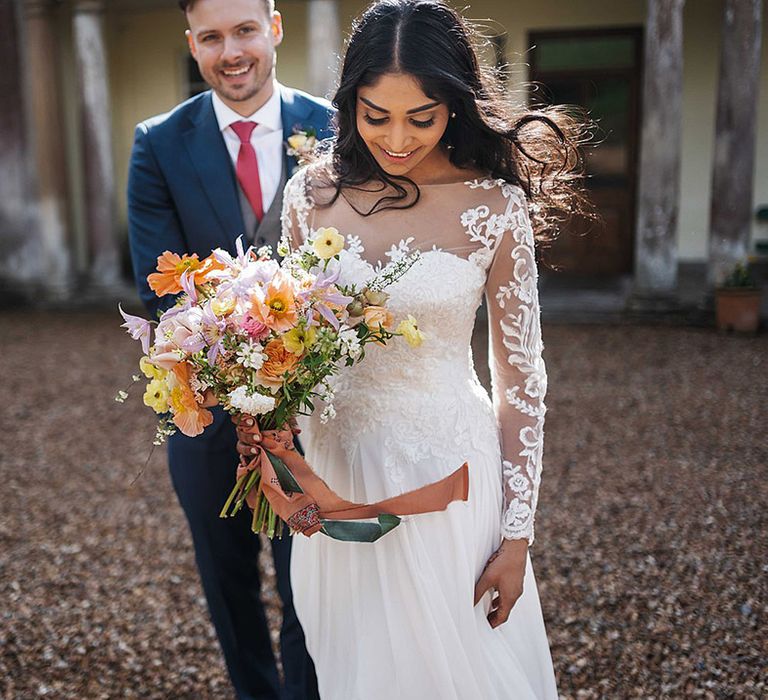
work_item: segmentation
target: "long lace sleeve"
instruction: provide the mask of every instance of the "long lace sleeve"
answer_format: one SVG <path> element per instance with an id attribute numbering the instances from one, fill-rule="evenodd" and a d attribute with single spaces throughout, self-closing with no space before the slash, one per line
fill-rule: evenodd
<path id="1" fill-rule="evenodd" d="M 534 539 L 534 519 L 542 468 L 543 434 L 547 380 L 543 358 L 533 234 L 524 197 L 519 189 L 513 188 L 508 197 L 507 216 L 508 226 L 497 243 L 487 279 L 486 296 L 489 313 L 489 358 L 492 378 L 493 400 L 501 436 L 504 501 L 501 531 L 506 539 L 527 539 L 530 546 Z"/>
<path id="2" fill-rule="evenodd" d="M 293 175 L 286 185 L 283 196 L 283 203 L 281 213 L 281 230 L 282 238 L 288 242 L 292 249 L 299 248 L 308 237 L 309 231 L 307 222 L 309 209 L 311 205 L 306 192 L 306 177 L 307 169 L 303 168 Z"/>

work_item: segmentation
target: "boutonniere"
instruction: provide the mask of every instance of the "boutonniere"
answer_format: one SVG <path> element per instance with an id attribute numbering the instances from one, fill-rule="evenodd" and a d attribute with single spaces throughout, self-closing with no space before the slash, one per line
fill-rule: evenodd
<path id="1" fill-rule="evenodd" d="M 293 134 L 287 139 L 286 146 L 286 154 L 296 158 L 299 167 L 307 163 L 309 157 L 317 143 L 316 129 L 312 128 L 305 129 L 295 126 L 293 129 Z"/>

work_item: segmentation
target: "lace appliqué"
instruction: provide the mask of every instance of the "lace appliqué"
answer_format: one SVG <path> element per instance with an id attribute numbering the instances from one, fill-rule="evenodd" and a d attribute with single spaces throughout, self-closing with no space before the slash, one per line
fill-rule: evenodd
<path id="1" fill-rule="evenodd" d="M 308 223 L 309 213 L 312 207 L 312 203 L 309 198 L 306 189 L 306 183 L 307 167 L 305 166 L 297 170 L 288 182 L 283 195 L 283 208 L 281 212 L 281 231 L 283 239 L 291 241 L 291 235 L 294 231 L 294 224 L 298 227 L 302 240 L 306 242 L 310 237 L 310 231 Z"/>
<path id="2" fill-rule="evenodd" d="M 520 448 L 516 458 L 503 460 L 503 474 L 505 497 L 505 509 L 502 521 L 502 535 L 510 539 L 527 538 L 531 544 L 534 538 L 534 520 L 542 467 L 544 417 L 546 412 L 544 401 L 547 389 L 547 376 L 542 356 L 543 346 L 541 335 L 533 232 L 525 208 L 525 201 L 517 189 L 505 184 L 500 187 L 508 203 L 505 214 L 513 244 L 510 255 L 512 262 L 512 277 L 508 284 L 498 286 L 493 299 L 504 313 L 499 321 L 503 346 L 508 352 L 506 362 L 522 376 L 523 382 L 503 389 L 504 400 L 521 416 L 523 425 L 519 430 L 518 438 Z M 506 452 L 512 446 L 505 444 Z"/>
<path id="3" fill-rule="evenodd" d="M 480 247 L 469 256 L 469 260 L 478 265 L 484 270 L 488 269 L 493 260 L 495 248 L 504 232 L 510 229 L 511 223 L 508 210 L 502 213 L 491 213 L 491 209 L 487 205 L 483 204 L 463 212 L 460 217 L 460 223 L 464 228 L 470 241 L 474 243 L 479 243 Z M 512 186 L 502 180 L 485 179 L 469 181 L 465 183 L 470 189 L 480 189 L 490 190 L 496 187 L 500 188 L 505 198 L 510 198 L 512 191 Z"/>

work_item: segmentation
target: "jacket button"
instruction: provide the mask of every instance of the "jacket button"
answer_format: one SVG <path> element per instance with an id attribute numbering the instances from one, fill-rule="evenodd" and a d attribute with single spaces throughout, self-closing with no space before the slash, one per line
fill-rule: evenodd
<path id="1" fill-rule="evenodd" d="M 257 238 L 257 242 L 259 246 L 264 246 L 262 245 L 266 244 L 266 239 L 264 236 L 260 236 Z"/>

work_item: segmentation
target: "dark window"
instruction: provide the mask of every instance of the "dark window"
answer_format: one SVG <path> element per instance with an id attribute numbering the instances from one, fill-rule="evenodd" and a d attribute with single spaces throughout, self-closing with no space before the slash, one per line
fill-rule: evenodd
<path id="1" fill-rule="evenodd" d="M 207 90 L 208 86 L 201 75 L 199 71 L 197 63 L 191 55 L 186 55 L 184 64 L 185 70 L 185 79 L 187 98 L 192 97 Z"/>
<path id="2" fill-rule="evenodd" d="M 633 261 L 642 64 L 642 30 L 635 27 L 532 32 L 529 36 L 531 48 L 531 103 L 576 105 L 584 109 L 597 124 L 597 146 L 586 151 L 586 183 L 591 199 L 600 212 L 602 220 L 588 236 L 562 235 L 553 248 L 550 261 L 565 270 L 585 274 L 625 274 L 631 272 Z M 573 234 L 579 234 L 578 223 L 573 224 Z"/>

